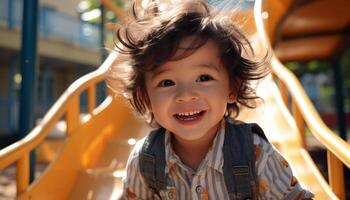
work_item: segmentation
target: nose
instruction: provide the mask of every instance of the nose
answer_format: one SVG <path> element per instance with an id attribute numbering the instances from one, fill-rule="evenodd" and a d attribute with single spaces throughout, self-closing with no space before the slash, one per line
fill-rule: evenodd
<path id="1" fill-rule="evenodd" d="M 182 85 L 184 86 L 178 87 L 175 99 L 177 103 L 181 103 L 190 102 L 198 100 L 199 97 L 198 93 L 195 88 L 188 85 Z"/>

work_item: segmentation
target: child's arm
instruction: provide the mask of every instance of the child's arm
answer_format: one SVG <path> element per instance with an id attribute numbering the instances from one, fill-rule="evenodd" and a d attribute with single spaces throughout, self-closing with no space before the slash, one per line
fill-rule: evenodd
<path id="1" fill-rule="evenodd" d="M 274 149 L 270 143 L 264 140 L 258 136 L 254 134 L 254 139 L 256 162 L 256 166 L 259 185 L 259 199 L 286 199 L 291 200 L 308 199 L 312 199 L 314 195 L 309 191 L 301 187 L 301 186 L 297 179 L 293 175 L 292 171 L 287 161 Z"/>
<path id="2" fill-rule="evenodd" d="M 135 200 L 148 199 L 153 199 L 153 195 L 152 193 L 148 188 L 140 172 L 139 165 L 139 154 L 141 150 L 144 140 L 140 140 L 135 146 L 135 147 L 129 156 L 128 162 L 126 168 L 126 175 L 123 181 L 123 191 L 122 198 L 119 199 Z"/>

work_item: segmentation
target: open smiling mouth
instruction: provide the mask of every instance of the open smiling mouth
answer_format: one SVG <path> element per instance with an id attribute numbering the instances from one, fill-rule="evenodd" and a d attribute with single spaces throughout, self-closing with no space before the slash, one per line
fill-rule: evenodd
<path id="1" fill-rule="evenodd" d="M 190 121 L 198 119 L 202 116 L 203 116 L 203 114 L 207 111 L 201 110 L 203 111 L 194 111 L 190 112 L 178 113 L 174 115 L 175 118 L 181 121 Z"/>

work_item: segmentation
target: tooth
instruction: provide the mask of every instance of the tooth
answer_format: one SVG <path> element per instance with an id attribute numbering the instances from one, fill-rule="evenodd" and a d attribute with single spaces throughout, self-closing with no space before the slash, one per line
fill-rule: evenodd
<path id="1" fill-rule="evenodd" d="M 190 115 L 193 115 L 194 113 L 195 112 L 190 112 Z"/>
<path id="2" fill-rule="evenodd" d="M 189 113 L 187 112 L 184 114 L 187 116 L 189 116 Z"/>

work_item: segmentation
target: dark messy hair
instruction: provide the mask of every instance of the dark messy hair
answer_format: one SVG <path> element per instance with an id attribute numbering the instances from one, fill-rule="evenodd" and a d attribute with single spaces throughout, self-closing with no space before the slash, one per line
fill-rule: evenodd
<path id="1" fill-rule="evenodd" d="M 159 66 L 170 60 L 177 60 L 186 57 L 202 46 L 209 40 L 213 40 L 219 49 L 221 62 L 229 74 L 230 89 L 235 92 L 236 97 L 235 102 L 227 105 L 227 114 L 236 117 L 239 113 L 241 105 L 250 108 L 256 108 L 256 99 L 260 99 L 256 95 L 255 88 L 251 85 L 251 81 L 262 79 L 268 74 L 269 70 L 266 64 L 267 59 L 267 55 L 259 62 L 247 58 L 243 55 L 250 52 L 254 55 L 253 50 L 248 40 L 233 23 L 231 17 L 224 17 L 218 14 L 213 14 L 209 7 L 204 1 L 196 0 L 188 0 L 161 10 L 159 5 L 152 2 L 143 8 L 134 2 L 132 7 L 133 15 L 133 19 L 117 30 L 116 34 L 117 40 L 115 43 L 116 49 L 124 58 L 124 64 L 117 65 L 110 69 L 108 83 L 110 87 L 127 97 L 133 108 L 142 116 L 149 116 L 150 101 L 146 90 L 145 81 L 145 72 L 153 70 Z M 194 40 L 191 48 L 186 50 L 180 57 L 174 55 L 179 48 L 180 41 L 189 36 L 194 36 Z M 118 84 L 113 85 L 113 81 Z"/>

